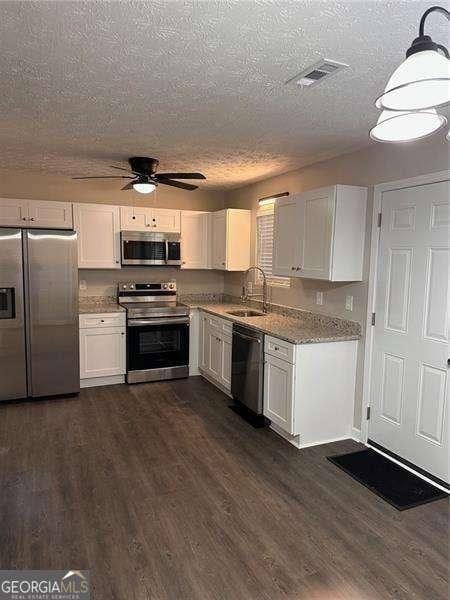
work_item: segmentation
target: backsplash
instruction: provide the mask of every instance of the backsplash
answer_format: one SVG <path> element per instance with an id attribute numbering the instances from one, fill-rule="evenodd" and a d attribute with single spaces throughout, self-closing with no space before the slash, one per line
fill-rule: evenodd
<path id="1" fill-rule="evenodd" d="M 128 281 L 147 282 L 152 282 L 176 280 L 179 294 L 196 294 L 201 293 L 222 294 L 224 290 L 224 280 L 223 275 L 220 271 L 208 270 L 181 270 L 176 268 L 140 267 L 131 267 L 127 268 L 106 270 L 84 269 L 79 269 L 80 297 L 93 296 L 117 296 L 117 284 Z M 83 281 L 86 286 L 84 290 Z"/>

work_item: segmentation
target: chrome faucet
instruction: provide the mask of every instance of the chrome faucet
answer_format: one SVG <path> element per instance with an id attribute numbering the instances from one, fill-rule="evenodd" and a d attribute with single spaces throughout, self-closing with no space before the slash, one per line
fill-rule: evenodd
<path id="1" fill-rule="evenodd" d="M 241 299 L 244 302 L 254 297 L 262 296 L 263 308 L 263 312 L 266 313 L 268 312 L 267 289 L 267 281 L 266 276 L 263 270 L 259 267 L 255 266 L 252 266 L 246 270 L 244 274 L 244 284 L 242 288 L 242 292 Z M 248 294 L 247 278 L 248 274 L 253 270 L 257 270 L 262 276 L 263 280 L 262 290 L 262 294 Z"/>

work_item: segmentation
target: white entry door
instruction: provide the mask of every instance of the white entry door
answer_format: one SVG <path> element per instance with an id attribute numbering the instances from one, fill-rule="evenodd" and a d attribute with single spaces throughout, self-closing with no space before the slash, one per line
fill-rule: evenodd
<path id="1" fill-rule="evenodd" d="M 446 181 L 385 192 L 382 196 L 382 217 L 376 297 L 376 321 L 374 335 L 371 394 L 371 416 L 369 424 L 369 439 L 444 482 L 449 483 L 449 435 L 448 362 L 449 321 L 448 300 L 449 285 L 450 183 Z"/>

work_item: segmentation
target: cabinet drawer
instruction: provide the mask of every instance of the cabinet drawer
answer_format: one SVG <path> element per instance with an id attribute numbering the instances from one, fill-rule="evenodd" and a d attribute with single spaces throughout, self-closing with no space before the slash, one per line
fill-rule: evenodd
<path id="1" fill-rule="evenodd" d="M 105 313 L 101 314 L 84 314 L 80 315 L 79 319 L 79 323 L 80 329 L 92 328 L 113 327 L 125 327 L 126 320 L 125 319 L 125 313 Z"/>
<path id="2" fill-rule="evenodd" d="M 266 335 L 265 338 L 265 351 L 266 353 L 281 359 L 289 362 L 293 364 L 295 360 L 295 345 L 283 340 Z"/>
<path id="3" fill-rule="evenodd" d="M 218 333 L 222 333 L 231 336 L 232 334 L 232 322 L 226 319 L 207 314 L 207 323 L 210 328 L 214 329 Z"/>

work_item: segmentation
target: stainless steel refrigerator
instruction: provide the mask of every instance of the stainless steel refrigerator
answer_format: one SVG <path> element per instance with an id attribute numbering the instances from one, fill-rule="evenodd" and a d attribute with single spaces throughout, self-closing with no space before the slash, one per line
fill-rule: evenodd
<path id="1" fill-rule="evenodd" d="M 77 261 L 77 235 L 75 231 L 30 229 L 0 228 L 0 401 L 19 398 L 48 396 L 79 392 L 78 280 Z"/>

